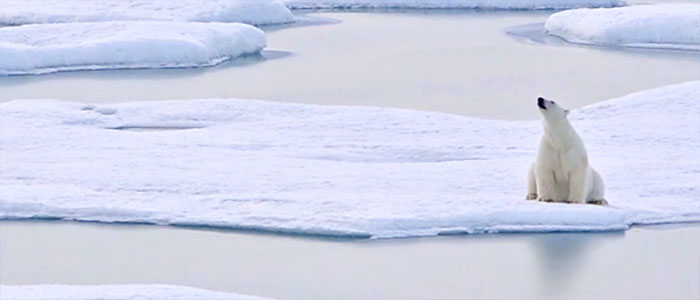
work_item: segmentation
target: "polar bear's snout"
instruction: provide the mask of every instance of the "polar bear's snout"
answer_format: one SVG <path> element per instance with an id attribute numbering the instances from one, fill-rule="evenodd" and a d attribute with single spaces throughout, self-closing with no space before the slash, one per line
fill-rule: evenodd
<path id="1" fill-rule="evenodd" d="M 547 107 L 555 104 L 555 102 L 550 100 L 548 100 L 542 97 L 538 97 L 537 100 L 537 106 L 543 110 L 547 110 Z"/>

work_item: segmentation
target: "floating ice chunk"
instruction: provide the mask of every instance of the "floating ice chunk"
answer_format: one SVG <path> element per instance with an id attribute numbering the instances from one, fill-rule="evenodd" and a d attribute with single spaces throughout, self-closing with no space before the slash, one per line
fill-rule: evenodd
<path id="1" fill-rule="evenodd" d="M 127 20 L 191 21 L 202 22 L 237 22 L 258 25 L 286 23 L 294 21 L 293 15 L 284 5 L 276 1 L 263 0 L 115 0 L 0 0 L 0 24 L 9 25 L 16 25 L 38 23 L 54 23 L 93 22 Z"/>
<path id="2" fill-rule="evenodd" d="M 625 5 L 625 2 L 621 0 L 508 0 L 282 0 L 290 9 L 354 9 L 383 8 L 415 8 L 422 9 L 426 8 L 435 9 L 461 8 L 476 9 L 516 9 L 520 10 L 525 9 L 564 9 L 586 7 L 612 7 Z"/>
<path id="3" fill-rule="evenodd" d="M 210 66 L 238 56 L 260 52 L 266 45 L 265 33 L 250 25 L 231 23 L 206 23 L 143 21 L 116 21 L 114 22 L 49 24 L 37 24 L 0 28 L 0 75 L 49 73 L 58 71 L 137 68 L 165 68 Z"/>
<path id="4" fill-rule="evenodd" d="M 309 105 L 228 99 L 143 102 L 93 105 L 49 100 L 19 100 L 0 104 L 0 219 L 50 218 L 110 222 L 139 222 L 256 230 L 299 234 L 375 238 L 406 237 L 460 233 L 624 230 L 632 225 L 700 221 L 700 162 L 697 158 L 700 102 L 700 80 L 641 92 L 571 111 L 570 120 L 586 144 L 591 163 L 605 179 L 607 206 L 542 203 L 525 200 L 527 170 L 535 158 L 542 130 L 540 121 L 495 121 L 441 113 L 382 108 Z M 153 128 L 145 131 L 132 131 L 127 128 Z M 555 99 L 565 106 L 567 99 Z"/>
<path id="5" fill-rule="evenodd" d="M 663 4 L 661 5 L 644 5 L 605 9 L 580 9 L 564 11 L 554 14 L 548 18 L 545 24 L 545 29 L 549 34 L 558 36 L 570 42 L 576 43 L 614 46 L 692 50 L 700 50 L 700 4 Z"/>
<path id="6" fill-rule="evenodd" d="M 220 300 L 264 300 L 261 298 L 238 294 L 221 292 L 183 286 L 154 284 L 127 284 L 125 285 L 0 285 L 0 299 L 14 300 L 19 299 L 50 300 L 56 299 L 67 300 L 89 300 L 112 299 L 135 300 L 164 299 Z"/>

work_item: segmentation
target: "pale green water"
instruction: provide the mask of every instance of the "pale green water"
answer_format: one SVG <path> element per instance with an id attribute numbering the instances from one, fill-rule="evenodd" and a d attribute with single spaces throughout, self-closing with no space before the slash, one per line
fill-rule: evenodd
<path id="1" fill-rule="evenodd" d="M 626 232 L 575 234 L 505 234 L 376 241 L 331 240 L 200 230 L 155 226 L 109 225 L 56 222 L 0 222 L 0 284 L 38 284 L 42 283 L 93 284 L 163 283 L 184 285 L 284 299 L 491 299 L 499 298 L 652 299 L 698 299 L 700 295 L 700 230 L 699 226 L 634 228 Z"/>

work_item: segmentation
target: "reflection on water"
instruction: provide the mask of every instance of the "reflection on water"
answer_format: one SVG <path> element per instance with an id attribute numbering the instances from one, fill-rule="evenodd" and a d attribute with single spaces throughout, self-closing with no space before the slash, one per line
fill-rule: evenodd
<path id="1" fill-rule="evenodd" d="M 175 68 L 153 69 L 133 69 L 111 70 L 83 71 L 71 71 L 39 75 L 17 75 L 0 77 L 0 89 L 9 89 L 23 85 L 33 85 L 43 81 L 60 80 L 74 81 L 75 80 L 97 80 L 101 81 L 120 80 L 133 80 L 138 81 L 142 80 L 177 79 L 185 79 L 196 77 L 213 70 L 246 67 L 250 67 L 268 60 L 281 59 L 293 54 L 289 52 L 273 50 L 265 50 L 260 53 L 242 56 L 234 59 L 226 61 L 215 66 L 206 68 Z"/>
<path id="2" fill-rule="evenodd" d="M 568 107 L 573 108 L 648 88 L 700 79 L 700 53 L 672 53 L 653 51 L 631 51 L 605 48 L 523 42 L 506 33 L 513 26 L 543 22 L 552 11 L 520 12 L 477 11 L 472 10 L 436 11 L 409 11 L 312 13 L 298 24 L 265 28 L 268 33 L 268 47 L 261 57 L 250 57 L 209 68 L 195 69 L 140 70 L 73 72 L 36 76 L 0 77 L 0 101 L 22 98 L 54 98 L 77 101 L 98 102 L 231 97 L 320 104 L 366 105 L 409 108 L 505 119 L 533 119 L 539 117 L 532 100 L 539 96 L 555 99 Z"/>
<path id="3" fill-rule="evenodd" d="M 507 34 L 523 42 L 532 42 L 542 44 L 546 44 L 550 46 L 570 46 L 594 48 L 599 50 L 618 51 L 622 51 L 627 54 L 634 55 L 652 55 L 660 57 L 675 57 L 684 56 L 692 58 L 699 56 L 697 51 L 672 48 L 665 49 L 662 47 L 657 48 L 639 47 L 628 46 L 622 47 L 611 45 L 593 45 L 574 43 L 570 43 L 559 37 L 547 34 L 544 29 L 544 22 L 540 23 L 526 24 L 511 27 L 506 30 Z"/>
<path id="4" fill-rule="evenodd" d="M 0 284 L 60 283 L 77 284 L 156 283 L 185 285 L 217 290 L 230 291 L 281 299 L 529 299 L 589 298 L 598 299 L 697 299 L 700 295 L 700 255 L 700 227 L 696 225 L 663 230 L 633 229 L 627 232 L 598 233 L 505 234 L 388 240 L 361 240 L 325 239 L 140 225 L 108 225 L 77 223 L 28 221 L 24 222 L 0 222 Z"/>
<path id="5" fill-rule="evenodd" d="M 538 271 L 540 280 L 541 294 L 547 298 L 563 296 L 567 294 L 566 292 L 577 278 L 585 263 L 590 261 L 587 257 L 591 251 L 595 251 L 595 248 L 605 244 L 611 240 L 624 238 L 624 232 L 611 232 L 607 233 L 586 234 L 584 233 L 567 233 L 539 236 L 532 235 L 528 237 L 528 241 L 534 248 L 534 252 L 539 266 Z"/>

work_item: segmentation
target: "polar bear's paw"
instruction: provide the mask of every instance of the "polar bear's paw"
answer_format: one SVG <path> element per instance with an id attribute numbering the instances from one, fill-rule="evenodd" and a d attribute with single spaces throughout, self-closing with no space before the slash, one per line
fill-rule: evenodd
<path id="1" fill-rule="evenodd" d="M 608 203 L 605 199 L 602 199 L 598 200 L 592 200 L 587 202 L 588 204 L 599 205 L 608 205 Z"/>
<path id="2" fill-rule="evenodd" d="M 537 199 L 538 201 L 543 202 L 556 202 L 552 199 L 545 199 L 540 197 L 540 198 Z"/>
<path id="3" fill-rule="evenodd" d="M 538 195 L 536 194 L 529 194 L 526 196 L 526 200 L 536 200 L 538 197 Z"/>
<path id="4" fill-rule="evenodd" d="M 569 199 L 565 200 L 564 200 L 560 202 L 571 204 L 583 204 L 583 202 L 579 202 L 571 200 L 567 200 Z"/>

